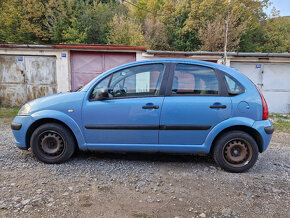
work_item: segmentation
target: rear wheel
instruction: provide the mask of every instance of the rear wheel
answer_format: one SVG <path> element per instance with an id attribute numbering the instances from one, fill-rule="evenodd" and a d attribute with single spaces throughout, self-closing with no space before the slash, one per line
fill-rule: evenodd
<path id="1" fill-rule="evenodd" d="M 258 158 L 258 147 L 255 140 L 248 134 L 242 131 L 232 131 L 226 133 L 219 138 L 216 142 L 214 149 L 214 158 L 217 164 L 222 168 L 227 171 L 237 173 L 243 172 L 251 168 L 256 162 Z"/>
<path id="2" fill-rule="evenodd" d="M 61 163 L 66 161 L 72 156 L 74 152 L 76 147 L 74 139 L 70 131 L 66 127 L 56 123 L 47 123 L 38 127 L 33 133 L 31 137 L 31 141 L 30 142 L 32 151 L 36 157 L 38 159 L 43 162 L 48 163 Z"/>

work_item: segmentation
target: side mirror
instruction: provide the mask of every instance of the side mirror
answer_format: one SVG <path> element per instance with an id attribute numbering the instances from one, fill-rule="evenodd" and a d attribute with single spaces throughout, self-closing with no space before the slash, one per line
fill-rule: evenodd
<path id="1" fill-rule="evenodd" d="M 96 100 L 105 100 L 109 98 L 109 96 L 108 89 L 106 88 L 102 88 L 104 89 L 101 89 L 98 93 L 96 97 Z"/>

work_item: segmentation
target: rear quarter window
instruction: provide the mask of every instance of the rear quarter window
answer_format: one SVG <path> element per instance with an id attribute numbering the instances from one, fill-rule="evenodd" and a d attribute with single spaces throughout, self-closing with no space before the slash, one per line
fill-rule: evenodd
<path id="1" fill-rule="evenodd" d="M 229 95 L 238 95 L 244 93 L 244 88 L 237 80 L 230 76 L 225 74 L 224 77 L 224 78 L 226 85 Z"/>

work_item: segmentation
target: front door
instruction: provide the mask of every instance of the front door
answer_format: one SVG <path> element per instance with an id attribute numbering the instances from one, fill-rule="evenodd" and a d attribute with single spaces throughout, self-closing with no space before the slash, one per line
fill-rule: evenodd
<path id="1" fill-rule="evenodd" d="M 163 64 L 147 64 L 123 69 L 110 75 L 98 83 L 94 88 L 90 94 L 90 98 L 84 103 L 82 112 L 84 131 L 88 148 L 109 149 L 115 149 L 109 146 L 118 145 L 123 145 L 116 148 L 117 150 L 128 149 L 125 145 L 131 146 L 134 144 L 158 144 L 158 131 L 160 118 L 160 114 L 164 97 L 160 93 L 160 89 L 165 68 Z M 107 87 L 109 94 L 109 98 L 104 100 L 97 100 L 98 92 Z"/>
<path id="2" fill-rule="evenodd" d="M 160 144 L 191 145 L 202 145 L 212 128 L 222 121 L 229 118 L 231 115 L 231 102 L 230 97 L 222 96 L 220 87 L 216 72 L 213 69 L 201 66 L 186 64 L 177 64 L 172 79 L 172 86 L 170 83 L 167 94 L 164 100 L 160 123 Z"/>

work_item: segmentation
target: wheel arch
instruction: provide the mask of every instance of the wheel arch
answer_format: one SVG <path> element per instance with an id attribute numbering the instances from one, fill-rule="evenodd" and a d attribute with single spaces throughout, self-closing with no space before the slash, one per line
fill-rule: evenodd
<path id="1" fill-rule="evenodd" d="M 70 127 L 65 123 L 64 122 L 54 118 L 44 118 L 37 120 L 33 123 L 30 126 L 27 131 L 27 132 L 26 136 L 25 141 L 28 149 L 30 146 L 30 140 L 32 135 L 35 130 L 36 129 L 40 126 L 47 123 L 56 123 L 61 125 L 67 128 L 72 135 L 77 146 L 79 149 L 79 143 L 74 133 Z"/>
<path id="2" fill-rule="evenodd" d="M 259 152 L 262 153 L 263 151 L 263 139 L 259 132 L 253 128 L 249 127 L 250 126 L 238 125 L 234 125 L 236 126 L 231 126 L 224 129 L 216 135 L 213 141 L 212 142 L 210 150 L 210 153 L 212 153 L 216 142 L 220 136 L 221 137 L 224 134 L 231 131 L 237 130 L 245 132 L 251 136 L 253 137 L 256 142 L 257 143 Z"/>

